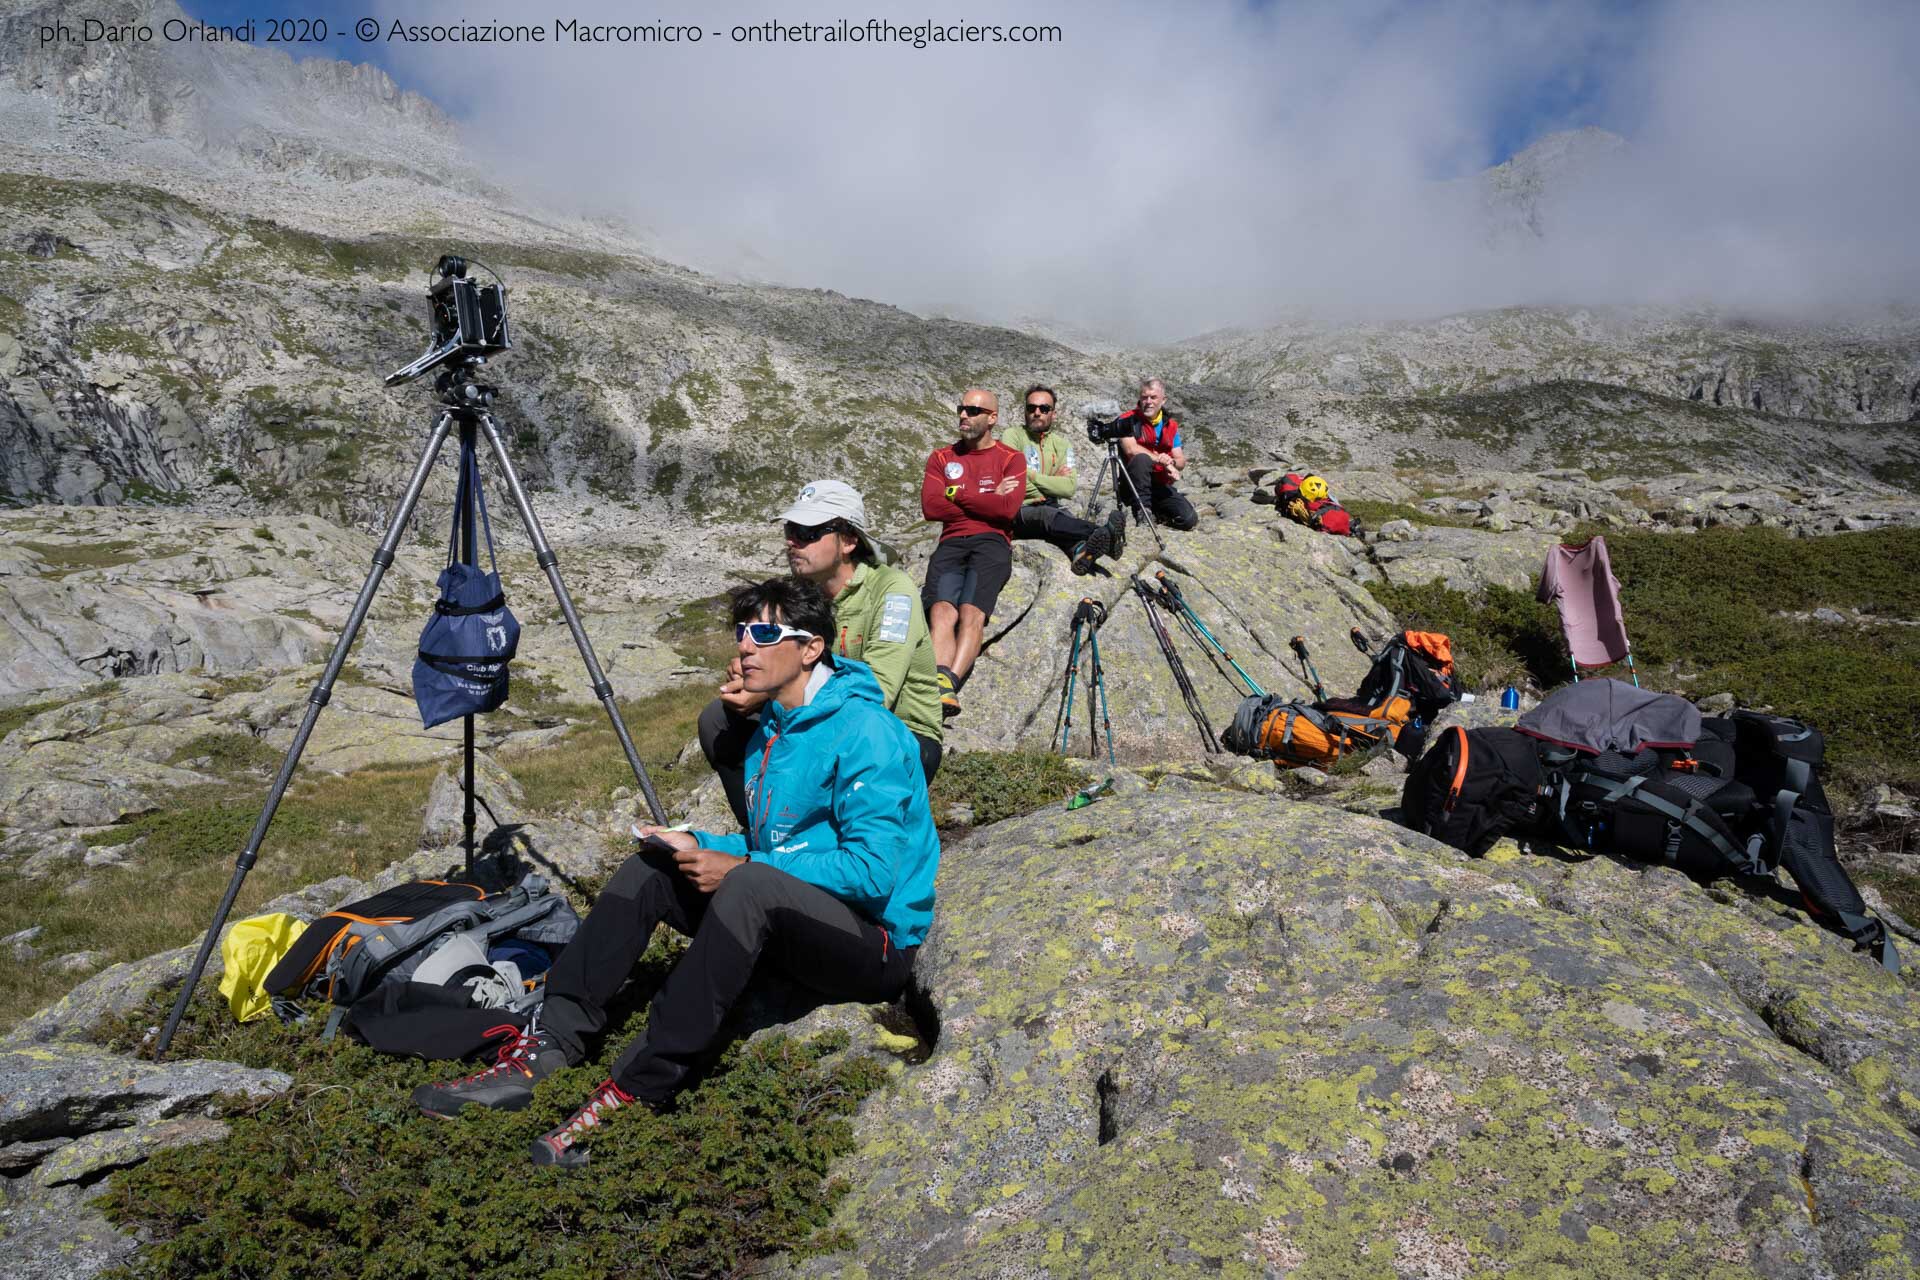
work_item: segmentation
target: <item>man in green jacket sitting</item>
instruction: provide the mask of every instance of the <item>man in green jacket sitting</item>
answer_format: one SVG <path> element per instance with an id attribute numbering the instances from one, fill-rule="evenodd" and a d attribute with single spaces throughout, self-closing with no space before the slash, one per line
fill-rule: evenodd
<path id="1" fill-rule="evenodd" d="M 1027 484 L 1023 504 L 1017 514 L 1011 536 L 1017 539 L 1043 539 L 1067 552 L 1076 574 L 1091 573 L 1095 558 L 1104 555 L 1117 559 L 1124 550 L 1124 517 L 1099 527 L 1073 514 L 1066 505 L 1074 496 L 1076 480 L 1072 442 L 1056 428 L 1057 396 L 1051 388 L 1036 383 L 1024 393 L 1023 425 L 1010 425 L 1001 432 L 1000 442 L 1027 455 Z"/>
<path id="2" fill-rule="evenodd" d="M 880 562 L 868 532 L 862 494 L 843 481 L 823 480 L 806 485 L 794 503 L 782 514 L 788 563 L 794 575 L 816 583 L 831 601 L 836 623 L 831 653 L 869 665 L 886 705 L 907 727 L 917 740 L 924 777 L 929 784 L 938 768 L 942 750 L 943 718 L 930 633 L 918 588 L 904 572 Z M 736 657 L 719 694 L 699 716 L 698 735 L 704 757 L 720 777 L 732 811 L 743 829 L 748 821 L 744 767 L 748 747 L 768 695 L 746 691 Z"/>

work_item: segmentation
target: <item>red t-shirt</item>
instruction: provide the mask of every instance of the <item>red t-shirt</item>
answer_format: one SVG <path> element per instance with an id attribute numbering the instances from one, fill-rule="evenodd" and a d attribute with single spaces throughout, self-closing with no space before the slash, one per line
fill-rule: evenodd
<path id="1" fill-rule="evenodd" d="M 954 445 L 935 450 L 928 459 L 922 485 L 922 508 L 925 519 L 943 524 L 941 540 L 994 532 L 1007 540 L 1024 497 L 1027 466 L 1025 454 L 995 440 L 987 439 L 964 452 Z M 1021 483 L 1003 496 L 994 491 L 1007 477 L 1020 477 Z"/>

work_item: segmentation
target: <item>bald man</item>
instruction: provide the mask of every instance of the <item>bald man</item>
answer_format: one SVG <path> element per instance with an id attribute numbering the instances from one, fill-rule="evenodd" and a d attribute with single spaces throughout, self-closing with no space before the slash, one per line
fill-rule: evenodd
<path id="1" fill-rule="evenodd" d="M 930 561 L 922 594 L 933 645 L 944 717 L 960 714 L 958 694 L 979 655 L 986 627 L 999 593 L 1012 575 L 1011 534 L 1025 493 L 1027 465 L 1025 454 L 993 439 L 999 415 L 996 395 L 976 387 L 965 392 L 957 408 L 959 440 L 930 454 L 921 487 L 923 516 L 942 525 L 941 539 Z"/>

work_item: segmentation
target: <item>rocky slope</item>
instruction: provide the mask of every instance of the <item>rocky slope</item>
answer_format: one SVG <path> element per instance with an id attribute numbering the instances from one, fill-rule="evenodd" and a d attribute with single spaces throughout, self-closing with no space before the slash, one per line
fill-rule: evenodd
<path id="1" fill-rule="evenodd" d="M 1920 1079 L 1914 1075 L 1916 983 L 1886 974 L 1778 899 L 1615 862 L 1521 855 L 1509 845 L 1480 863 L 1370 817 L 1345 815 L 1171 775 L 1152 790 L 1074 813 L 1044 812 L 981 832 L 943 860 L 941 915 L 915 973 L 940 1024 L 935 1055 L 862 1113 L 850 1195 L 835 1217 L 858 1241 L 851 1253 L 794 1267 L 803 1275 L 1467 1276 L 1475 1274 L 1829 1276 L 1900 1275 L 1920 1264 Z"/>

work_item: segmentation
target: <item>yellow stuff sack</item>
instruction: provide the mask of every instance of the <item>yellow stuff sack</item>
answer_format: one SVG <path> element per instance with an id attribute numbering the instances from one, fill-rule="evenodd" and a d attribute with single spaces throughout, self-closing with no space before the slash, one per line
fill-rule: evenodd
<path id="1" fill-rule="evenodd" d="M 263 986 L 265 978 L 307 927 L 306 922 L 284 912 L 248 918 L 235 923 L 222 941 L 221 953 L 224 969 L 219 986 L 220 993 L 226 997 L 236 1021 L 246 1022 L 265 1016 L 271 1011 L 271 1001 Z"/>

